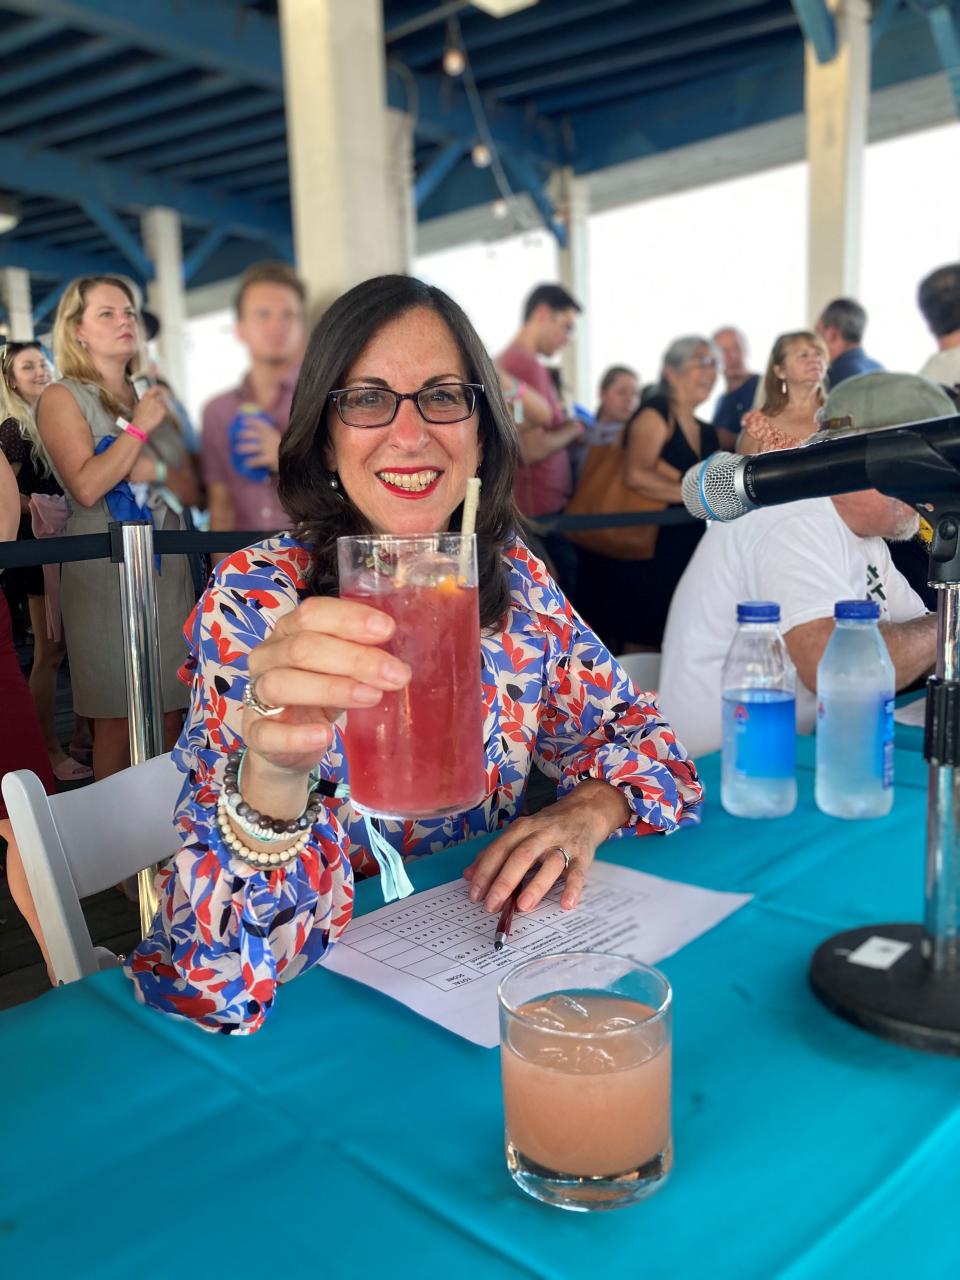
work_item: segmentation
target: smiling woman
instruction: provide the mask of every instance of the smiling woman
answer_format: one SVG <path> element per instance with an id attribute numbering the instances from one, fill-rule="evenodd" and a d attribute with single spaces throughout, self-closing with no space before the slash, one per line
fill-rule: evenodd
<path id="1" fill-rule="evenodd" d="M 261 1026 L 282 983 L 315 963 L 351 920 L 353 875 L 376 872 L 364 819 L 349 800 L 343 714 L 411 686 L 411 668 L 395 654 L 395 617 L 357 599 L 338 598 L 337 538 L 372 533 L 412 535 L 459 530 L 468 480 L 478 474 L 483 484 L 476 529 L 482 662 L 473 711 L 483 722 L 485 796 L 469 811 L 408 821 L 379 819 L 379 833 L 402 858 L 419 857 L 481 833 L 499 833 L 466 871 L 471 897 L 495 913 L 529 871 L 517 909 L 529 910 L 562 877 L 561 906 L 573 910 L 581 896 L 597 846 L 613 832 L 669 831 L 694 813 L 702 795 L 694 766 L 654 707 L 637 691 L 517 537 L 512 491 L 518 441 L 492 365 L 465 315 L 445 294 L 408 277 L 368 280 L 339 299 L 321 319 L 310 341 L 280 452 L 280 497 L 295 522 L 293 535 L 268 540 L 224 560 L 188 627 L 194 682 L 188 723 L 173 755 L 187 779 L 177 814 L 183 848 L 159 879 L 161 906 L 151 931 L 126 964 L 140 1000 L 215 1030 L 250 1032 Z M 558 782 L 557 803 L 529 817 L 520 816 L 532 761 Z"/>

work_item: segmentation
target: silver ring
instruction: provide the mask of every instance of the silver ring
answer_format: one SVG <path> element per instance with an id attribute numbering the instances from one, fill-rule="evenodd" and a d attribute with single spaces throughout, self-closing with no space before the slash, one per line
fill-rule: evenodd
<path id="1" fill-rule="evenodd" d="M 242 696 L 242 705 L 246 708 L 251 710 L 262 717 L 267 718 L 280 714 L 286 710 L 285 706 L 268 704 L 260 700 L 256 692 L 257 675 L 249 679 Z"/>
<path id="2" fill-rule="evenodd" d="M 571 862 L 571 858 L 567 851 L 562 846 L 556 845 L 551 847 L 560 853 L 564 860 L 564 874 L 568 871 Z"/>

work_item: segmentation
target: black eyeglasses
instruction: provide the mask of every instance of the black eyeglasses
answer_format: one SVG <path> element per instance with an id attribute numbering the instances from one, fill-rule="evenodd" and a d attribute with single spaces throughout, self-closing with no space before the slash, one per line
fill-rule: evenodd
<path id="1" fill-rule="evenodd" d="M 363 428 L 374 428 L 390 425 L 396 417 L 401 402 L 408 399 L 414 402 L 422 418 L 430 424 L 448 425 L 466 420 L 474 413 L 479 397 L 485 393 L 483 384 L 447 382 L 425 387 L 414 393 L 399 393 L 388 388 L 366 386 L 335 390 L 328 393 L 328 399 L 332 401 L 341 420 L 347 425 Z"/>

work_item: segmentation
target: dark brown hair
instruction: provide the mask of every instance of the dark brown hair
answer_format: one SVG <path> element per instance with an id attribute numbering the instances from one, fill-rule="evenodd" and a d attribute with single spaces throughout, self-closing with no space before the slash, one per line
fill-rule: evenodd
<path id="1" fill-rule="evenodd" d="M 306 290 L 304 284 L 291 266 L 281 260 L 264 260 L 250 265 L 243 273 L 234 299 L 234 307 L 238 319 L 242 318 L 243 299 L 247 290 L 256 284 L 267 283 L 279 285 L 290 289 L 297 295 L 302 305 L 306 303 Z"/>
<path id="2" fill-rule="evenodd" d="M 335 594 L 338 588 L 336 538 L 373 532 L 367 520 L 342 490 L 331 488 L 331 473 L 324 458 L 330 441 L 328 414 L 335 411 L 327 400 L 329 392 L 342 386 L 348 371 L 375 334 L 387 324 L 418 307 L 434 312 L 446 325 L 459 350 L 468 382 L 482 383 L 486 391 L 478 399 L 478 434 L 483 453 L 479 472 L 482 488 L 476 526 L 480 595 L 480 618 L 483 628 L 494 627 L 503 621 L 509 600 L 508 580 L 502 554 L 513 538 L 517 520 L 511 495 L 518 452 L 516 429 L 504 403 L 495 368 L 465 313 L 447 294 L 412 277 L 389 275 L 365 281 L 338 298 L 321 317 L 311 335 L 294 397 L 289 424 L 280 444 L 279 497 L 294 523 L 296 535 L 310 547 L 314 558 L 308 586 L 317 594 Z M 459 529 L 462 506 L 451 517 L 450 530 Z"/>

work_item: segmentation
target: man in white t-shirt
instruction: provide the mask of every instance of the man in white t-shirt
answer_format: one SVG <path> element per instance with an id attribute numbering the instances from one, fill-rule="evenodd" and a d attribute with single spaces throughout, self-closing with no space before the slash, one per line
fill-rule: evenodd
<path id="1" fill-rule="evenodd" d="M 919 518 L 910 506 L 871 490 L 831 498 L 812 499 L 757 510 L 730 524 L 712 524 L 699 544 L 673 596 L 664 636 L 659 691 L 661 711 L 693 757 L 721 748 L 722 667 L 737 627 L 736 604 L 746 600 L 773 600 L 781 605 L 781 629 L 797 672 L 797 722 L 800 733 L 811 733 L 815 722 L 816 668 L 832 632 L 834 604 L 841 599 L 873 598 L 880 606 L 880 627 L 894 663 L 898 690 L 910 684 L 934 666 L 937 621 L 893 564 L 885 541 L 913 537 Z M 832 425 L 868 428 L 952 414 L 956 411 L 946 394 L 928 381 L 912 375 L 870 373 L 845 381 L 830 395 L 822 415 Z"/>

